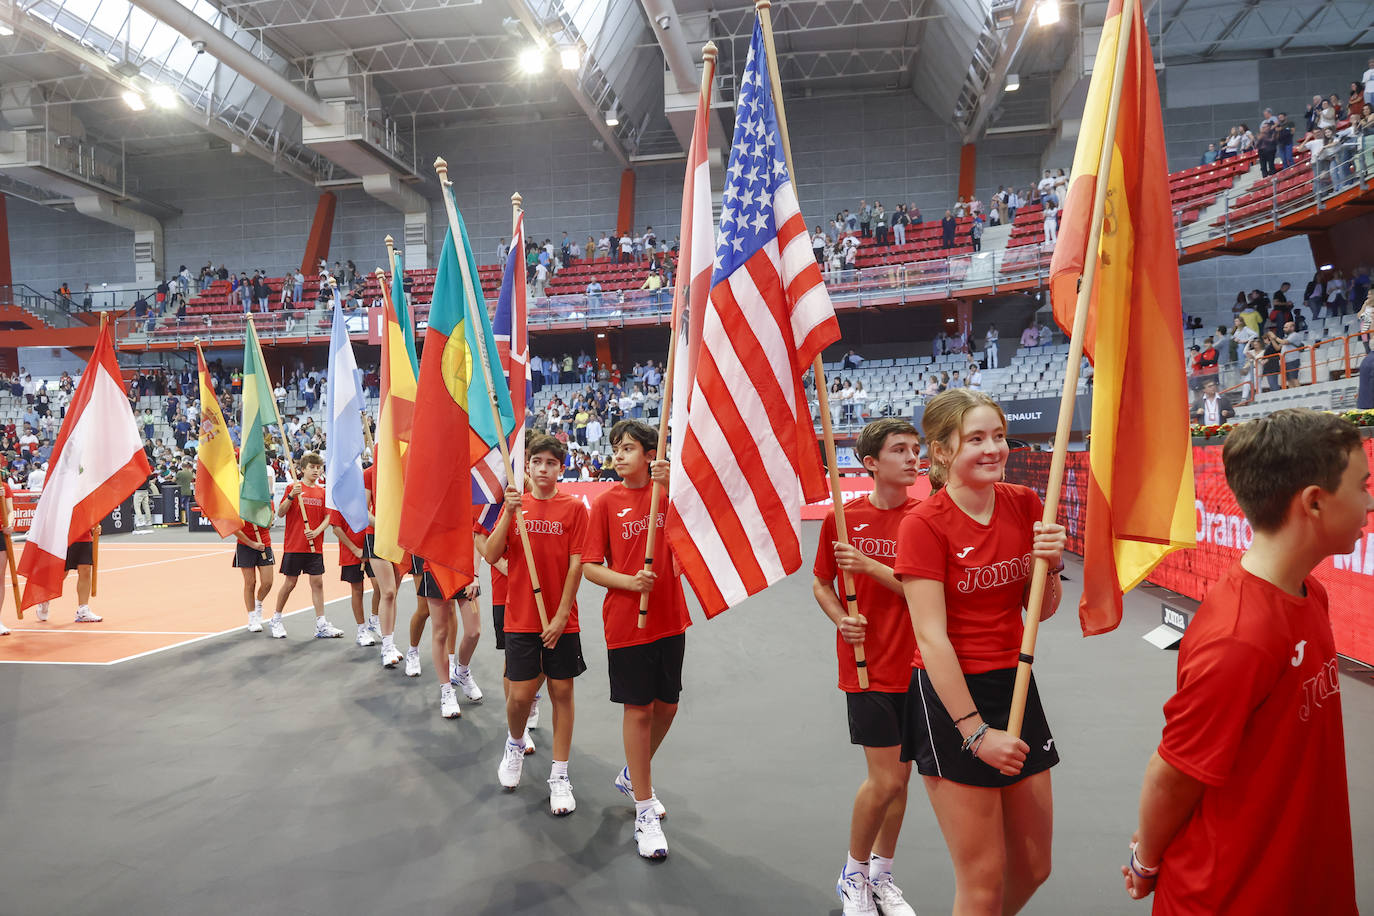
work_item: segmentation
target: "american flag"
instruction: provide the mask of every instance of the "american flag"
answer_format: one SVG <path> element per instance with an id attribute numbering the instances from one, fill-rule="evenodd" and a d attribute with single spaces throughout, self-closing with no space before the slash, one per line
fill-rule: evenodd
<path id="1" fill-rule="evenodd" d="M 757 22 L 737 97 L 736 123 L 699 355 L 688 401 L 685 437 L 678 448 L 670 493 L 669 541 L 708 617 L 716 615 L 801 567 L 800 505 L 828 497 L 829 492 L 802 378 L 817 355 L 841 334 L 812 249 L 786 161 L 772 97 L 762 30 Z"/>
<path id="2" fill-rule="evenodd" d="M 509 445 L 514 475 L 511 482 L 518 489 L 523 489 L 524 449 L 527 404 L 531 395 L 527 330 L 527 297 L 523 259 L 516 254 L 523 249 L 523 210 L 518 210 L 514 218 L 510 256 L 507 260 L 492 327 L 498 360 L 508 384 L 515 422 Z M 498 451 L 492 451 L 496 461 L 481 463 L 473 467 L 473 497 L 477 510 L 477 520 L 490 532 L 499 516 L 508 473 Z"/>

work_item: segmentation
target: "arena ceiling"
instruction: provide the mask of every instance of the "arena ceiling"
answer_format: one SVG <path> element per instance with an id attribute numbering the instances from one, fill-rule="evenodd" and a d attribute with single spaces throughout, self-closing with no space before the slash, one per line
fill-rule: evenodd
<path id="1" fill-rule="evenodd" d="M 235 145 L 309 181 L 331 173 L 302 140 L 302 125 L 324 90 L 346 85 L 400 139 L 427 128 L 467 122 L 587 116 L 607 150 L 626 163 L 680 157 L 685 139 L 680 123 L 665 111 L 665 95 L 695 93 L 700 47 L 709 38 L 720 47 L 718 98 L 728 103 L 754 21 L 750 0 L 0 0 L 0 59 L 0 113 L 11 128 L 58 128 L 73 116 L 94 144 L 132 155 Z M 1081 72 L 1105 12 L 1105 0 L 1062 4 L 1060 22 L 1044 28 L 1035 23 L 1035 0 L 776 0 L 773 8 L 784 93 L 793 96 L 909 92 L 974 140 L 990 128 L 1034 127 L 1048 118 L 1052 82 L 1066 70 Z M 1374 3 L 1331 0 L 1145 0 L 1157 57 L 1167 64 L 1354 49 L 1374 42 Z M 168 86 L 176 95 L 169 107 L 133 112 L 120 99 L 131 88 L 146 95 L 153 85 Z M 543 73 L 526 73 L 520 55 L 532 46 L 542 47 Z M 232 62 L 216 51 L 216 37 L 247 52 Z M 564 70 L 560 54 L 576 48 L 576 67 Z M 1020 77 L 1020 95 L 1005 92 L 1009 74 Z M 171 14 L 192 12 L 189 28 Z M 723 129 L 731 127 L 728 107 L 722 106 Z M 194 42 L 207 39 L 210 47 L 200 54 Z"/>

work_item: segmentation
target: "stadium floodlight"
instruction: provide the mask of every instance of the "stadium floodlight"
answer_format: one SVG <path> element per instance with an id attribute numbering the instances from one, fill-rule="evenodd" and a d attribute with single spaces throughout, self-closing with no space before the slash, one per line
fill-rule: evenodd
<path id="1" fill-rule="evenodd" d="M 169 86 L 159 84 L 153 86 L 149 93 L 150 97 L 154 104 L 161 108 L 167 109 L 173 107 L 177 104 L 178 98 L 177 93 Z"/>
<path id="2" fill-rule="evenodd" d="M 620 123 L 616 106 L 612 104 L 612 107 L 605 112 L 605 124 L 609 127 L 615 127 Z"/>
<path id="3" fill-rule="evenodd" d="M 575 46 L 565 46 L 560 51 L 560 62 L 563 70 L 572 71 L 579 70 L 581 62 L 579 49 Z"/>
<path id="4" fill-rule="evenodd" d="M 1038 24 L 1042 27 L 1046 27 L 1054 24 L 1058 22 L 1060 18 L 1060 10 L 1058 0 L 1040 0 L 1037 7 L 1037 18 Z"/>
<path id="5" fill-rule="evenodd" d="M 0 37 L 9 37 L 14 35 L 14 28 L 7 23 L 0 21 Z"/>
<path id="6" fill-rule="evenodd" d="M 127 90 L 122 93 L 122 98 L 126 105 L 132 110 L 138 112 L 146 109 L 146 105 L 140 95 L 136 92 L 132 90 Z"/>
<path id="7" fill-rule="evenodd" d="M 1021 84 L 1020 83 L 1019 75 L 1014 73 L 1009 73 L 1006 78 L 1005 91 L 1008 92 L 1013 92 L 1019 90 Z"/>
<path id="8" fill-rule="evenodd" d="M 523 73 L 534 75 L 543 72 L 545 64 L 543 50 L 534 46 L 523 49 L 518 56 L 518 64 Z"/>

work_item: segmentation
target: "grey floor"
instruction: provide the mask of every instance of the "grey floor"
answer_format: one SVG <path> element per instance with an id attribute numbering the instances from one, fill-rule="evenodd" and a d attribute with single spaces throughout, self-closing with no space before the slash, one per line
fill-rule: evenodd
<path id="1" fill-rule="evenodd" d="M 289 641 L 238 633 L 109 668 L 0 665 L 0 914 L 238 914 L 445 913 L 822 914 L 838 912 L 832 882 L 845 853 L 849 806 L 862 773 L 861 755 L 847 743 L 843 701 L 835 688 L 833 633 L 811 601 L 808 575 L 797 575 L 722 617 L 690 630 L 685 700 L 655 769 L 673 855 L 664 864 L 645 863 L 632 850 L 632 812 L 610 782 L 622 762 L 618 708 L 609 704 L 597 588 L 582 587 L 588 672 L 577 684 L 578 713 L 571 772 L 580 808 L 570 818 L 553 818 L 547 810 L 548 716 L 518 792 L 503 794 L 494 779 L 505 726 L 500 706 L 500 657 L 486 632 L 474 668 L 492 703 L 465 705 L 461 721 L 441 721 L 431 671 L 418 682 L 379 668 L 375 653 L 346 641 L 314 641 L 305 615 L 288 620 Z M 1056 870 L 1026 912 L 1050 914 L 1145 913 L 1124 897 L 1117 870 L 1133 827 L 1140 776 L 1163 723 L 1159 707 L 1172 688 L 1176 654 L 1156 651 L 1139 638 L 1159 620 L 1159 598 L 1144 588 L 1129 597 L 1124 625 L 1112 635 L 1083 640 L 1070 611 L 1043 627 L 1036 676 L 1065 761 L 1056 770 Z M 1360 902 L 1374 912 L 1374 680 L 1342 676 Z M 924 794 L 915 783 L 896 867 L 897 879 L 922 915 L 949 912 L 953 887 L 950 865 Z M 239 600 L 225 551 L 224 601 Z M 1070 564 L 1066 603 L 1076 600 L 1079 568 Z M 346 625 L 347 607 L 334 605 L 332 619 Z M 402 595 L 403 617 L 413 605 L 408 585 Z M 818 525 L 803 526 L 812 550 Z"/>

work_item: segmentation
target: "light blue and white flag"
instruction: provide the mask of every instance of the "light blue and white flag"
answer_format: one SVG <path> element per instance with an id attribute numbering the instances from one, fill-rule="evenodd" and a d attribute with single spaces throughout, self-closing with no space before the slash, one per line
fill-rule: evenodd
<path id="1" fill-rule="evenodd" d="M 350 529 L 361 533 L 368 525 L 367 498 L 363 480 L 362 460 L 364 445 L 361 413 L 365 408 L 359 373 L 348 334 L 345 316 L 336 298 L 333 314 L 328 374 L 328 413 L 326 421 L 326 507 L 339 510 Z"/>

